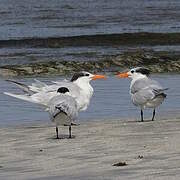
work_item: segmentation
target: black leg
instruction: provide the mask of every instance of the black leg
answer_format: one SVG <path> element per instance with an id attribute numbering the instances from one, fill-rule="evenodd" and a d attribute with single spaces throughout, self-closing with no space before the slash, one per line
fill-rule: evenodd
<path id="1" fill-rule="evenodd" d="M 141 121 L 143 122 L 144 121 L 143 118 L 143 110 L 141 108 Z"/>
<path id="2" fill-rule="evenodd" d="M 56 131 L 57 139 L 59 139 L 58 131 L 58 127 L 56 125 Z"/>
<path id="3" fill-rule="evenodd" d="M 153 111 L 152 121 L 154 121 L 155 113 L 155 108 Z"/>
<path id="4" fill-rule="evenodd" d="M 71 133 L 71 126 L 69 126 L 69 138 L 72 138 Z"/>

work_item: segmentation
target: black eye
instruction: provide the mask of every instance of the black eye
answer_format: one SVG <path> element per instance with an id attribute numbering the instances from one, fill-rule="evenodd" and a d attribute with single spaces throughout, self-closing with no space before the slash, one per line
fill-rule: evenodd
<path id="1" fill-rule="evenodd" d="M 134 70 L 131 70 L 131 73 L 134 73 Z"/>
<path id="2" fill-rule="evenodd" d="M 89 76 L 89 74 L 85 74 L 85 76 Z"/>

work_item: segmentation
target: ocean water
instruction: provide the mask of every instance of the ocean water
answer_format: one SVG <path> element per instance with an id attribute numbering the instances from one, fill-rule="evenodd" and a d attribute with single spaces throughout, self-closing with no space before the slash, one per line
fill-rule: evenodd
<path id="1" fill-rule="evenodd" d="M 88 107 L 87 111 L 80 113 L 78 121 L 81 123 L 87 121 L 97 120 L 101 121 L 106 120 L 117 119 L 122 120 L 122 119 L 135 121 L 139 120 L 140 116 L 140 110 L 132 104 L 130 98 L 129 94 L 129 90 L 130 80 L 126 79 L 118 79 L 112 76 L 111 76 L 106 80 L 98 80 L 91 83 L 94 88 L 94 94 L 91 100 L 90 106 Z M 18 93 L 22 92 L 14 85 L 8 82 L 4 81 L 4 79 L 0 79 L 0 115 L 0 126 L 5 126 L 21 124 L 27 124 L 43 122 L 49 122 L 48 113 L 43 111 L 41 107 L 37 105 L 10 97 L 3 94 L 4 91 Z M 154 74 L 152 77 L 160 82 L 165 88 L 170 88 L 167 92 L 167 97 L 164 102 L 157 110 L 157 120 L 171 118 L 180 117 L 180 105 L 179 101 L 180 93 L 179 91 L 180 87 L 180 75 L 174 74 L 169 75 L 169 74 L 164 75 Z M 49 83 L 53 80 L 59 80 L 65 77 L 53 77 L 49 78 L 45 77 L 39 77 L 38 79 L 44 82 Z M 24 78 L 15 80 L 29 84 L 34 80 L 31 78 Z M 145 111 L 145 119 L 149 120 L 152 113 L 150 109 Z"/>
<path id="2" fill-rule="evenodd" d="M 130 32 L 132 33 L 137 32 L 177 32 L 180 28 L 180 2 L 177 0 L 135 0 L 113 0 L 109 1 L 105 0 L 80 0 L 76 1 L 72 0 L 37 0 L 23 0 L 19 1 L 9 0 L 0 0 L 0 38 L 1 40 L 38 37 L 44 37 L 42 38 L 54 37 L 86 35 L 99 34 L 108 34 Z"/>
<path id="3" fill-rule="evenodd" d="M 3 40 L 7 41 L 17 39 L 22 41 L 33 38 L 34 42 L 39 38 L 47 39 L 50 38 L 81 36 L 97 35 L 100 34 L 106 35 L 127 33 L 148 32 L 153 33 L 158 32 L 163 33 L 180 32 L 180 0 L 128 0 L 113 0 L 109 1 L 105 0 L 76 0 L 78 1 L 70 0 L 23 0 L 19 1 L 9 0 L 0 0 L 0 41 Z M 148 49 L 168 51 L 180 51 L 180 45 L 172 46 L 156 46 L 152 47 L 132 46 L 109 46 L 99 47 L 95 46 L 87 47 L 88 46 L 80 47 L 75 46 L 67 47 L 63 44 L 61 48 L 50 48 L 45 46 L 43 47 L 37 48 L 33 46 L 27 47 L 25 45 L 20 47 L 16 46 L 5 46 L 1 41 L 0 56 L 0 66 L 11 64 L 21 64 L 32 63 L 42 61 L 58 61 L 65 60 L 69 61 L 74 60 L 95 60 L 103 58 L 106 56 L 119 54 L 124 51 L 141 49 L 143 48 Z"/>

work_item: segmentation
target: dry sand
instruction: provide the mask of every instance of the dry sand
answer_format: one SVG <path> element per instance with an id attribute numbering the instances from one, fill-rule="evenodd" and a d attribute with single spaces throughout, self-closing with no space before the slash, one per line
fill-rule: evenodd
<path id="1" fill-rule="evenodd" d="M 107 121 L 82 123 L 81 125 L 73 128 L 73 135 L 76 136 L 72 139 L 68 139 L 66 135 L 63 135 L 64 139 L 59 140 L 55 139 L 55 131 L 54 127 L 47 125 L 36 125 L 32 126 L 0 128 L 0 180 L 23 179 L 36 179 L 47 180 L 51 179 L 74 180 L 99 180 L 103 179 L 107 180 L 111 179 L 120 180 L 133 179 L 138 180 L 145 179 L 150 180 L 180 179 L 180 119 L 170 119 L 172 120 L 161 119 L 153 122 L 149 121 L 144 123 L 125 120 L 111 120 Z M 60 127 L 61 134 L 68 134 L 68 127 Z M 127 166 L 111 166 L 119 162 L 126 162 Z"/>

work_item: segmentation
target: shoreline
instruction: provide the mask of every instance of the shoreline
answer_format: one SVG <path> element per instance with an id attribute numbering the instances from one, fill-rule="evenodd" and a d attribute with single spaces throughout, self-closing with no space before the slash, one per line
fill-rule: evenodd
<path id="1" fill-rule="evenodd" d="M 113 122 L 128 123 L 136 122 L 140 122 L 140 118 L 139 113 L 136 117 L 136 115 L 129 117 L 109 117 L 93 118 L 89 118 L 91 117 L 84 119 L 77 119 L 76 123 L 80 125 L 91 123 L 108 123 L 109 119 Z M 39 127 L 54 127 L 54 123 L 49 119 L 45 119 L 47 120 L 39 120 L 37 121 L 35 120 L 24 122 L 17 121 L 12 124 L 12 123 L 3 124 L 3 123 L 1 124 L 0 129 L 3 128 L 20 128 Z M 168 109 L 167 112 L 163 111 L 156 114 L 156 120 L 159 121 L 162 119 L 166 121 L 166 120 L 171 119 L 180 119 L 180 115 L 177 110 L 175 111 L 170 112 Z M 148 117 L 149 118 L 151 117 L 151 113 L 149 114 L 148 115 L 148 110 L 146 109 L 144 122 L 145 121 L 149 121 Z M 73 125 L 72 128 L 74 127 Z"/>
<path id="2" fill-rule="evenodd" d="M 41 62 L 27 64 L 21 65 L 10 65 L 0 66 L 0 76 L 4 77 L 31 76 L 36 76 L 45 75 L 49 76 L 56 75 L 65 75 L 84 70 L 84 71 L 99 72 L 113 73 L 134 67 L 143 66 L 150 69 L 152 73 L 180 73 L 180 54 L 175 53 L 171 52 L 157 52 L 153 51 L 139 50 L 140 51 L 129 52 L 125 52 L 119 55 L 113 56 L 109 56 L 101 60 L 93 61 L 65 61 L 61 60 L 57 61 Z"/>
<path id="3" fill-rule="evenodd" d="M 180 160 L 179 156 L 180 140 L 180 121 L 178 117 L 177 119 L 160 119 L 153 121 L 147 121 L 143 122 L 114 120 L 110 119 L 106 121 L 97 122 L 97 121 L 83 123 L 78 126 L 72 128 L 73 139 L 68 139 L 68 127 L 60 127 L 60 133 L 63 138 L 59 140 L 55 139 L 55 130 L 53 126 L 37 125 L 22 127 L 14 127 L 0 128 L 0 140 L 1 144 L 0 153 L 0 178 L 7 180 L 16 179 L 61 179 L 65 180 L 74 179 L 130 179 L 167 179 L 180 177 Z M 125 166 L 112 166 L 118 163 Z"/>

